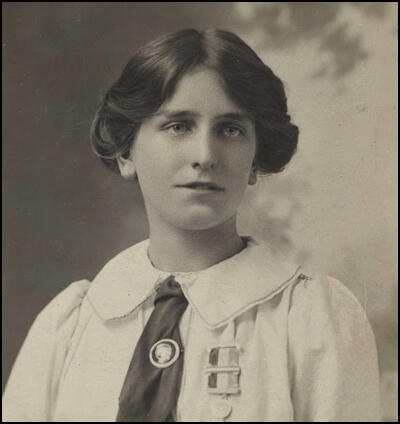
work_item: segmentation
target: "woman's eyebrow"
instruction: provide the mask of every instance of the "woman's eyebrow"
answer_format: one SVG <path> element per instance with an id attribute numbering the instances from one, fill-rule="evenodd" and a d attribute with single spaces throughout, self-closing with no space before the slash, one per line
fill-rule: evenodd
<path id="1" fill-rule="evenodd" d="M 201 116 L 200 114 L 194 111 L 188 110 L 182 110 L 174 111 L 166 110 L 162 110 L 155 113 L 154 116 L 162 116 L 166 117 L 170 119 L 174 119 L 187 117 L 196 118 Z M 248 114 L 240 112 L 228 112 L 223 114 L 215 116 L 212 120 L 217 121 L 227 119 L 243 122 L 250 121 L 251 123 L 252 119 L 251 116 Z"/>

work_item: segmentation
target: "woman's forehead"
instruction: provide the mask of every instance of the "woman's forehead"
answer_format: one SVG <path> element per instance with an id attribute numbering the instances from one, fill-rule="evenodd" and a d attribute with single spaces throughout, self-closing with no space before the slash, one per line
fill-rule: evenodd
<path id="1" fill-rule="evenodd" d="M 205 68 L 193 71 L 184 75 L 178 82 L 172 95 L 161 106 L 155 115 L 159 116 L 178 117 L 176 116 L 191 115 L 192 117 L 207 116 L 211 116 L 215 117 L 224 115 L 243 119 L 248 119 L 251 117 L 233 101 L 227 92 L 221 76 L 214 70 Z"/>

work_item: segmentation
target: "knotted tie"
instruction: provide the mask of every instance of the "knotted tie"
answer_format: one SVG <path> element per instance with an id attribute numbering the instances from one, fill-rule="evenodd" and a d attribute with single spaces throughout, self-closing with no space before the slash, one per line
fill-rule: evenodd
<path id="1" fill-rule="evenodd" d="M 172 421 L 172 413 L 177 403 L 183 366 L 183 352 L 179 329 L 179 322 L 188 304 L 179 285 L 172 276 L 159 287 L 154 303 L 155 307 L 136 346 L 122 389 L 119 400 L 119 409 L 116 422 L 159 422 Z M 177 355 L 180 356 L 173 362 Z"/>

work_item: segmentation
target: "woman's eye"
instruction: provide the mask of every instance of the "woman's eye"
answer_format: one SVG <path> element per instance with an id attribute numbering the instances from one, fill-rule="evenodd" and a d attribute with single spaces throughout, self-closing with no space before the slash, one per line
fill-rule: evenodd
<path id="1" fill-rule="evenodd" d="M 228 126 L 223 129 L 223 132 L 224 136 L 231 137 L 237 137 L 243 135 L 243 131 L 236 127 Z"/>
<path id="2" fill-rule="evenodd" d="M 167 132 L 173 135 L 182 135 L 186 133 L 189 129 L 188 125 L 184 123 L 176 123 L 172 125 L 171 125 L 166 128 Z"/>

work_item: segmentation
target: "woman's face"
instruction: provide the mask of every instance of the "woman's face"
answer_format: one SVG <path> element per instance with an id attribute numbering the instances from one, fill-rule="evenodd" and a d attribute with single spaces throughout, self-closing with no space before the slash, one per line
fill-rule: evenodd
<path id="1" fill-rule="evenodd" d="M 180 80 L 172 97 L 164 103 L 156 113 L 142 123 L 131 149 L 131 160 L 136 171 L 143 196 L 151 229 L 152 221 L 157 220 L 182 229 L 191 230 L 209 229 L 221 224 L 234 216 L 248 184 L 256 148 L 256 139 L 253 121 L 227 95 L 216 71 L 201 69 L 185 75 Z M 190 188 L 181 186 L 197 181 L 209 182 L 219 186 L 221 190 L 214 190 L 197 187 Z"/>

